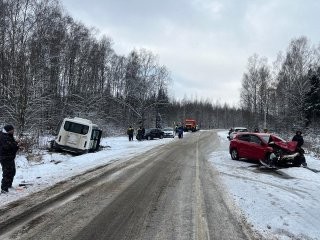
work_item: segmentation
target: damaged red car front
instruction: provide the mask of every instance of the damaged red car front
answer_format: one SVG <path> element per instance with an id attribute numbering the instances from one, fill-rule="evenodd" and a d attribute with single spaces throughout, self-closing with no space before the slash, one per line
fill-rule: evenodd
<path id="1" fill-rule="evenodd" d="M 288 141 L 288 142 L 277 136 L 273 134 L 261 133 L 255 133 L 248 132 L 244 133 L 238 133 L 235 138 L 230 141 L 229 150 L 232 159 L 237 160 L 242 158 L 250 160 L 259 161 L 263 161 L 268 163 L 281 164 L 281 163 L 299 165 L 300 161 L 298 157 L 302 155 L 297 151 L 297 142 Z"/>

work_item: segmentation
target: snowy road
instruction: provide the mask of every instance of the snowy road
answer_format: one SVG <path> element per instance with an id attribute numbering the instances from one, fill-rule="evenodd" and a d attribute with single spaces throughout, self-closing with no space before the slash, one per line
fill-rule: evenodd
<path id="1" fill-rule="evenodd" d="M 0 234 L 2 239 L 149 239 L 252 239 L 250 229 L 238 210 L 233 205 L 221 184 L 217 172 L 213 169 L 208 161 L 209 155 L 220 147 L 220 142 L 215 131 L 204 131 L 188 135 L 183 139 L 155 148 L 124 162 L 116 162 L 79 176 L 50 188 L 10 206 L 9 210 L 1 212 L 1 219 L 11 219 L 11 221 L 1 224 Z"/>

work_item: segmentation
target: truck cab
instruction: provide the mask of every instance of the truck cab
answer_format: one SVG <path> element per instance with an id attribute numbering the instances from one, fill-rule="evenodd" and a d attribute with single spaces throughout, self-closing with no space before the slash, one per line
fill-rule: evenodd
<path id="1" fill-rule="evenodd" d="M 192 119 L 187 119 L 185 120 L 185 124 L 184 131 L 186 132 L 190 131 L 194 132 L 198 130 L 198 129 L 197 125 L 196 120 Z"/>

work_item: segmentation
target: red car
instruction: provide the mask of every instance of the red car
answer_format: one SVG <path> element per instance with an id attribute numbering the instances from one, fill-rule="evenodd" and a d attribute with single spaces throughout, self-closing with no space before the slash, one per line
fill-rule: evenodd
<path id="1" fill-rule="evenodd" d="M 270 155 L 270 154 L 274 152 L 274 148 L 270 144 L 271 142 L 281 148 L 293 152 L 296 148 L 297 142 L 287 142 L 275 135 L 266 133 L 257 133 L 245 132 L 243 133 L 238 133 L 230 142 L 229 151 L 232 159 L 237 160 L 241 158 L 258 161 L 267 159 Z"/>

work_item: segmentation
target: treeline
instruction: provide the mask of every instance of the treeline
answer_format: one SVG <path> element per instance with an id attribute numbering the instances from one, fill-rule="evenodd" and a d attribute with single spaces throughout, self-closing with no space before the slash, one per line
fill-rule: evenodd
<path id="1" fill-rule="evenodd" d="M 277 59 L 273 63 L 271 67 L 266 57 L 259 57 L 256 53 L 248 59 L 247 71 L 243 74 L 241 96 L 241 106 L 250 113 L 249 120 L 251 124 L 256 126 L 265 127 L 265 123 L 267 123 L 266 127 L 278 130 L 301 129 L 310 127 L 315 129 L 319 127 L 320 113 L 320 46 L 316 47 L 311 45 L 309 41 L 306 37 L 300 37 L 291 41 L 285 53 L 279 52 Z"/>
<path id="2" fill-rule="evenodd" d="M 159 65 L 157 57 L 147 50 L 133 50 L 127 57 L 116 54 L 112 47 L 111 39 L 104 37 L 97 39 L 95 31 L 75 21 L 64 12 L 58 1 L 52 0 L 0 0 L 0 9 L 0 121 L 13 123 L 20 132 L 36 130 L 53 130 L 61 119 L 68 116 L 77 116 L 91 119 L 103 125 L 109 122 L 117 125 L 130 124 L 135 118 L 142 122 L 148 119 L 148 114 L 160 104 L 167 104 L 167 88 L 170 78 L 169 73 L 165 66 Z"/>
<path id="3" fill-rule="evenodd" d="M 202 128 L 228 127 L 242 121 L 233 114 L 240 111 L 221 104 L 213 104 L 207 101 L 190 100 L 176 101 L 168 98 L 168 87 L 171 81 L 169 72 L 166 67 L 159 64 L 157 57 L 151 52 L 143 49 L 139 50 L 133 50 L 126 56 L 118 55 L 112 47 L 112 40 L 104 36 L 98 39 L 95 31 L 74 20 L 65 13 L 58 0 L 0 0 L 0 124 L 10 123 L 15 125 L 18 133 L 52 131 L 64 117 L 72 117 L 76 116 L 90 119 L 97 123 L 107 132 L 111 129 L 125 128 L 129 125 L 137 126 L 154 127 L 158 121 L 163 126 L 172 126 L 176 123 L 181 122 L 186 118 L 196 118 Z"/>
<path id="4" fill-rule="evenodd" d="M 195 118 L 202 129 L 213 128 L 229 128 L 234 126 L 258 127 L 262 129 L 267 121 L 267 128 L 284 128 L 295 125 L 316 126 L 319 119 L 320 99 L 319 80 L 320 74 L 319 49 L 310 46 L 305 36 L 292 41 L 285 54 L 280 54 L 272 67 L 268 63 L 267 59 L 256 55 L 249 58 L 248 68 L 242 79 L 241 107 L 231 107 L 222 103 L 213 103 L 208 100 L 185 100 L 177 101 L 169 97 L 168 90 L 172 81 L 169 70 L 159 63 L 157 56 L 150 51 L 143 49 L 138 50 L 134 49 L 126 56 L 118 55 L 112 47 L 112 40 L 106 36 L 98 37 L 95 29 L 90 29 L 81 23 L 77 22 L 66 13 L 58 0 L 0 0 L 0 126 L 6 123 L 12 123 L 16 128 L 18 133 L 53 131 L 63 118 L 76 116 L 90 119 L 101 126 L 106 134 L 115 129 L 123 130 L 130 125 L 137 127 L 173 126 L 187 118 Z"/>

